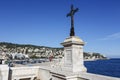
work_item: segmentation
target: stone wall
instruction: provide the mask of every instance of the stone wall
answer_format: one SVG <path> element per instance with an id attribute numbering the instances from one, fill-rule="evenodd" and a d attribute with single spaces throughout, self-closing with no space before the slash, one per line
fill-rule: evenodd
<path id="1" fill-rule="evenodd" d="M 9 80 L 16 80 L 14 79 L 18 80 L 21 79 L 30 78 L 31 80 L 35 79 L 42 80 L 49 80 L 51 78 L 50 71 L 49 70 L 44 68 L 45 67 L 35 66 L 29 66 L 25 67 L 12 67 L 10 68 L 11 72 L 10 74 L 13 74 L 11 75 L 10 76 L 11 79 Z"/>
<path id="2" fill-rule="evenodd" d="M 46 69 L 42 67 L 39 68 L 39 72 L 38 76 L 40 80 L 50 80 L 51 76 L 50 71 L 49 69 Z"/>
<path id="3" fill-rule="evenodd" d="M 9 70 L 9 67 L 6 65 L 0 65 L 0 80 L 8 80 L 8 76 L 9 72 L 8 74 Z"/>
<path id="4" fill-rule="evenodd" d="M 89 73 L 84 73 L 86 72 L 81 73 L 77 73 L 77 74 L 70 72 L 64 71 L 59 69 L 55 70 L 55 68 L 52 68 L 44 66 L 34 66 L 18 67 L 11 67 L 10 69 L 10 73 L 9 71 L 9 67 L 6 65 L 0 65 L 0 80 L 16 80 L 15 79 L 17 80 L 27 78 L 31 78 L 31 80 L 35 79 L 35 78 L 39 80 L 50 80 L 52 77 L 52 80 L 120 80 L 120 78 L 111 77 L 107 76 L 100 75 Z M 9 79 L 8 78 L 8 73 L 9 75 Z"/>
<path id="5" fill-rule="evenodd" d="M 32 66 L 28 66 L 30 67 L 11 67 L 10 70 L 12 75 L 10 75 L 11 79 L 9 80 L 13 80 L 18 79 L 16 80 L 27 78 L 32 78 L 30 79 L 38 78 L 39 74 L 38 76 L 39 71 L 39 67 L 35 66 L 36 67 Z"/>

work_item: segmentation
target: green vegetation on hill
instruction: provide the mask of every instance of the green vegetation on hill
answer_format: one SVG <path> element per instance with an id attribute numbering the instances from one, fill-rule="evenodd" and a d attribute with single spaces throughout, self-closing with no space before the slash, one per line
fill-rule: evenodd
<path id="1" fill-rule="evenodd" d="M 63 48 L 55 48 L 43 46 L 39 46 L 27 44 L 17 44 L 5 42 L 0 42 L 0 53 L 4 53 L 2 52 L 6 53 L 10 58 L 13 56 L 13 53 L 15 57 L 13 58 L 18 58 L 23 59 L 23 55 L 20 54 L 24 54 L 24 58 L 26 54 L 27 55 L 28 55 L 29 58 L 48 58 L 49 56 L 53 56 L 54 58 L 58 58 L 59 57 L 60 58 L 64 56 L 63 52 Z M 101 59 L 106 58 L 104 56 L 99 53 L 94 53 L 84 52 L 84 59 Z M 22 58 L 19 57 L 22 56 Z"/>

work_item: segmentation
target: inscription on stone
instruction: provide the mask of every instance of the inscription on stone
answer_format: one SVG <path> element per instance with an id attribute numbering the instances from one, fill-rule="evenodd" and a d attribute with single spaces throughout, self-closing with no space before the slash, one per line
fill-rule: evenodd
<path id="1" fill-rule="evenodd" d="M 72 51 L 70 50 L 66 50 L 66 58 L 65 62 L 69 65 L 72 64 Z"/>

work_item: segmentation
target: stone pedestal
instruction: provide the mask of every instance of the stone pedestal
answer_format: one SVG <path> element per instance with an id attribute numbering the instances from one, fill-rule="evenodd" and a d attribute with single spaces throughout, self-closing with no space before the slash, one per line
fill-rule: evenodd
<path id="1" fill-rule="evenodd" d="M 71 37 L 65 39 L 63 43 L 61 43 L 64 47 L 64 69 L 69 71 L 76 72 L 86 72 L 87 70 L 84 65 L 83 56 L 83 49 L 84 43 L 79 37 L 75 36 L 71 36 Z"/>
<path id="2" fill-rule="evenodd" d="M 8 80 L 9 70 L 9 69 L 8 65 L 0 65 L 0 80 Z"/>

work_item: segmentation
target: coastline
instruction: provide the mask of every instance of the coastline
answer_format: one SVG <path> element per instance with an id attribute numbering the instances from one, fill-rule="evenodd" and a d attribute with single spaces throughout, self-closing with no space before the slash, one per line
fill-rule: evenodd
<path id="1" fill-rule="evenodd" d="M 91 61 L 102 60 L 109 60 L 111 58 L 107 58 L 99 59 L 101 58 L 98 58 L 94 59 L 84 59 L 84 61 Z"/>

